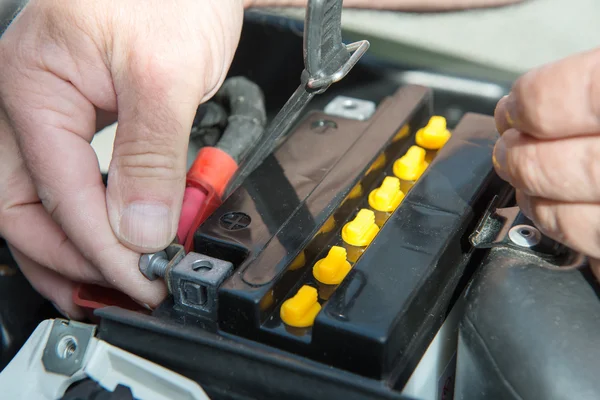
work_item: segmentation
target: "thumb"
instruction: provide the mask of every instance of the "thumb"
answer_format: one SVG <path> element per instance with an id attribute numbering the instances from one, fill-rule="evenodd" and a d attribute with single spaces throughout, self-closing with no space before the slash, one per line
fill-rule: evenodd
<path id="1" fill-rule="evenodd" d="M 118 99 L 118 122 L 112 160 L 110 164 L 107 191 L 107 206 L 112 229 L 122 243 L 138 252 L 151 252 L 163 249 L 172 241 L 176 233 L 185 184 L 187 147 L 192 123 L 198 104 L 205 94 L 201 82 L 181 82 L 186 74 L 176 73 L 153 59 L 145 62 L 132 64 L 134 72 L 115 83 Z"/>

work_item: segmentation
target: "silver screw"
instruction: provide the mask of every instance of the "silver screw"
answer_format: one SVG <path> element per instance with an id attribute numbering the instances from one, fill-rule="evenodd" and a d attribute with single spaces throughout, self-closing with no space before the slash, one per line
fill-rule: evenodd
<path id="1" fill-rule="evenodd" d="M 164 251 L 161 251 L 156 253 L 144 254 L 140 257 L 139 262 L 139 269 L 142 274 L 148 279 L 152 281 L 157 279 L 159 277 L 165 277 L 167 268 L 169 261 L 167 255 Z"/>

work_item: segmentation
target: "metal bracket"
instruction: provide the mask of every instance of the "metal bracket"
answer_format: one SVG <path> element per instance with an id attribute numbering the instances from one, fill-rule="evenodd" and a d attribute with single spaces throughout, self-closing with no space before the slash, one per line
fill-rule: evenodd
<path id="1" fill-rule="evenodd" d="M 166 273 L 164 277 L 164 281 L 166 282 L 167 286 L 169 292 L 172 292 L 172 288 L 170 286 L 171 279 L 170 278 L 170 274 L 174 267 L 181 262 L 186 255 L 184 246 L 173 242 L 165 249 L 169 262 L 166 269 Z"/>
<path id="2" fill-rule="evenodd" d="M 91 341 L 95 334 L 96 327 L 93 325 L 84 324 L 73 321 L 60 320 L 56 319 L 53 323 L 52 329 L 43 353 L 42 360 L 45 369 L 49 372 L 69 376 L 71 376 L 82 368 L 87 349 Z"/>
<path id="3" fill-rule="evenodd" d="M 531 220 L 521 213 L 519 207 L 497 208 L 499 197 L 495 196 L 474 231 L 469 238 L 470 243 L 477 249 L 489 249 L 497 247 L 505 247 L 538 257 L 555 267 L 566 268 L 577 268 L 586 264 L 587 259 L 563 245 L 542 234 Z"/>
<path id="4" fill-rule="evenodd" d="M 169 288 L 174 298 L 176 305 L 175 307 L 181 311 L 212 320 L 216 320 L 217 316 L 218 299 L 217 292 L 219 287 L 233 272 L 233 264 L 229 262 L 192 252 L 187 255 L 176 265 L 171 270 L 169 280 Z"/>
<path id="5" fill-rule="evenodd" d="M 174 372 L 98 339 L 94 335 L 96 326 L 61 320 L 45 320 L 38 326 L 18 353 L 0 373 L 0 398 L 15 400 L 54 400 L 63 397 L 73 383 L 86 379 L 93 380 L 109 392 L 114 392 L 119 385 L 128 388 L 134 398 L 142 400 L 165 400 L 176 399 L 209 400 L 208 396 L 197 383 Z"/>

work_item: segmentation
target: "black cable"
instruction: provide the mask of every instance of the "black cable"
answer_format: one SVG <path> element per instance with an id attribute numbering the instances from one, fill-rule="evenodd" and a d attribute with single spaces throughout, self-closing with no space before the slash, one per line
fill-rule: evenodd
<path id="1" fill-rule="evenodd" d="M 233 77 L 226 80 L 216 95 L 215 100 L 229 107 L 229 116 L 227 120 L 227 126 L 216 147 L 226 152 L 239 164 L 248 154 L 256 142 L 264 133 L 266 122 L 266 114 L 264 96 L 259 86 L 244 77 Z"/>

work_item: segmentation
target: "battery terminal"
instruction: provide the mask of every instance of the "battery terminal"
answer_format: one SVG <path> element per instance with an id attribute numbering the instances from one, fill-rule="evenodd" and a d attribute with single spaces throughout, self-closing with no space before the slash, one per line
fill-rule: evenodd
<path id="1" fill-rule="evenodd" d="M 429 164 L 426 160 L 426 150 L 418 146 L 412 145 L 405 154 L 394 163 L 393 168 L 394 174 L 399 178 L 406 181 L 416 181 L 423 173 L 427 168 Z"/>
<path id="2" fill-rule="evenodd" d="M 299 328 L 304 328 L 312 326 L 317 315 L 321 309 L 321 306 L 318 302 L 318 292 L 316 288 L 307 285 L 303 285 L 296 294 L 296 295 L 284 302 L 281 307 L 280 316 L 283 322 L 287 325 Z"/>
<path id="3" fill-rule="evenodd" d="M 452 135 L 447 128 L 447 122 L 445 118 L 441 116 L 432 116 L 425 127 L 418 130 L 416 134 L 416 144 L 428 150 L 439 150 L 445 145 Z"/>
<path id="4" fill-rule="evenodd" d="M 347 251 L 343 247 L 333 246 L 326 257 L 316 262 L 313 268 L 313 276 L 320 282 L 327 285 L 336 285 L 342 282 L 345 277 L 351 269 L 351 265 L 347 260 Z"/>

